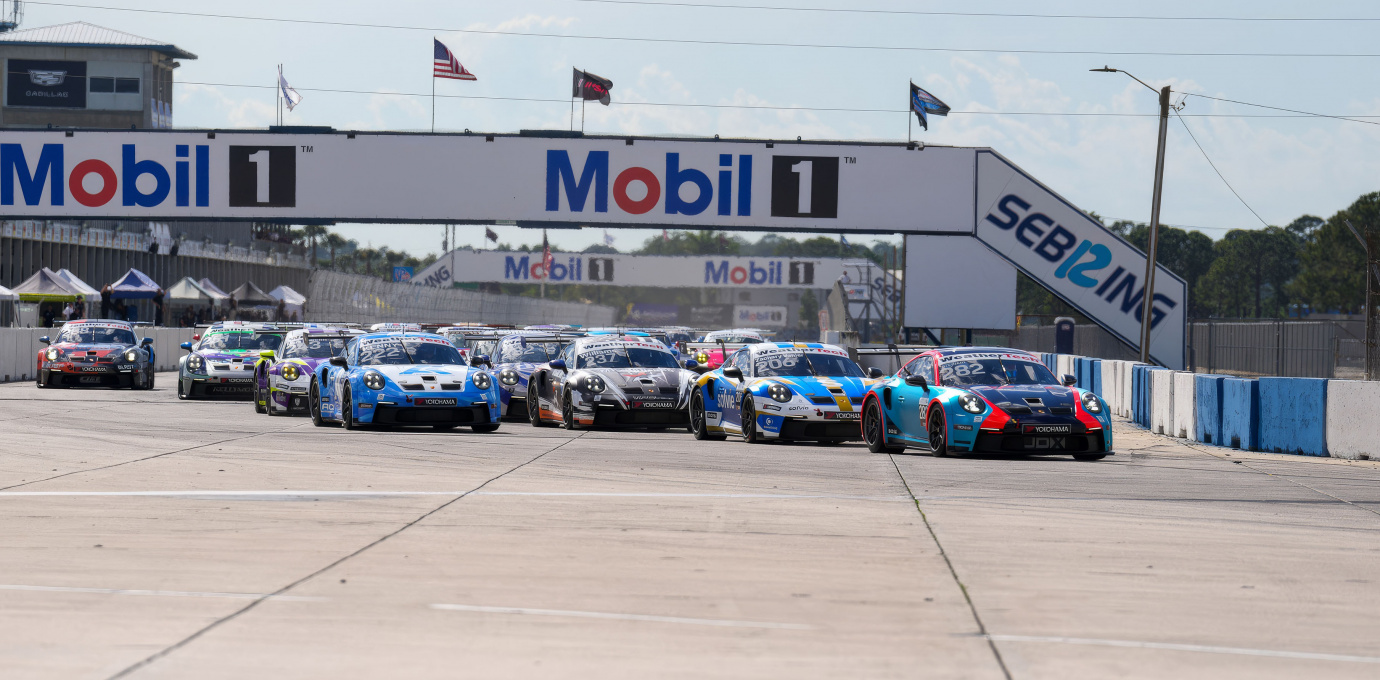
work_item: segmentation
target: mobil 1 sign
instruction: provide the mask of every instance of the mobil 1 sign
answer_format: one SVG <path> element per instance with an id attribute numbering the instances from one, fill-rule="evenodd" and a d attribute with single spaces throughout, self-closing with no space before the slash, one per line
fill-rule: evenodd
<path id="1" fill-rule="evenodd" d="M 987 246 L 1079 310 L 1134 347 L 1139 348 L 1146 256 L 992 151 L 981 151 L 977 154 L 978 171 L 976 236 Z M 1185 282 L 1162 266 L 1156 268 L 1151 325 L 1150 354 L 1154 360 L 1172 369 L 1185 366 Z"/>
<path id="2" fill-rule="evenodd" d="M 973 219 L 975 149 L 907 145 L 584 137 L 566 138 L 526 135 L 434 135 L 378 133 L 318 133 L 0 130 L 0 201 L 7 216 L 43 218 L 183 218 L 306 221 L 439 222 L 512 220 L 525 224 L 734 228 L 840 232 L 970 232 Z"/>

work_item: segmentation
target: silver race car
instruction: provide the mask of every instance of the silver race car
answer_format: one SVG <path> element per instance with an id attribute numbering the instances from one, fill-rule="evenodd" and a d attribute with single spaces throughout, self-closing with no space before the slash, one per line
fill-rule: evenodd
<path id="1" fill-rule="evenodd" d="M 695 374 L 693 360 L 682 366 L 666 344 L 644 335 L 609 335 L 590 335 L 576 340 L 565 347 L 557 358 L 537 368 L 529 379 L 527 402 L 530 423 L 538 427 L 559 422 L 569 429 L 584 427 L 643 427 L 657 429 L 688 426 L 688 398 Z"/>

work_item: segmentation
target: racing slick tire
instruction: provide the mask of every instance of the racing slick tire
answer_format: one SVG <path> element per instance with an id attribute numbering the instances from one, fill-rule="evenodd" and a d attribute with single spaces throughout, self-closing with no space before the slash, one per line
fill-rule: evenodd
<path id="1" fill-rule="evenodd" d="M 543 421 L 540 415 L 540 407 L 539 400 L 534 396 L 529 393 L 529 397 L 527 400 L 527 409 L 529 421 L 533 427 L 547 427 L 551 425 Z"/>
<path id="2" fill-rule="evenodd" d="M 144 385 L 133 388 L 149 391 L 153 390 L 155 386 L 155 372 L 150 365 Z"/>
<path id="3" fill-rule="evenodd" d="M 742 433 L 743 440 L 747 443 L 762 443 L 763 439 L 759 438 L 756 432 L 756 422 L 757 416 L 754 403 L 750 396 L 743 400 L 741 411 Z"/>
<path id="4" fill-rule="evenodd" d="M 942 411 L 942 409 L 937 409 L 930 415 L 928 428 L 929 436 L 929 441 L 932 453 L 937 457 L 947 457 L 949 453 L 947 446 L 947 432 Z"/>
<path id="5" fill-rule="evenodd" d="M 1104 459 L 1107 455 L 1106 453 L 1076 453 L 1071 455 L 1077 461 L 1095 461 Z"/>
<path id="6" fill-rule="evenodd" d="M 698 387 L 692 396 L 689 413 L 690 424 L 689 428 L 696 440 L 704 440 L 721 441 L 727 439 L 727 435 L 719 433 L 712 433 L 707 430 L 707 426 L 703 396 Z"/>
<path id="7" fill-rule="evenodd" d="M 259 386 L 256 384 L 253 391 L 254 409 L 257 414 L 262 414 L 269 413 L 271 414 L 267 404 L 267 397 L 262 392 Z"/>
<path id="8" fill-rule="evenodd" d="M 579 427 L 575 420 L 573 409 L 573 395 L 567 390 L 564 395 L 562 406 L 562 424 L 565 429 L 573 431 Z"/>
<path id="9" fill-rule="evenodd" d="M 496 431 L 499 429 L 499 423 L 483 423 L 481 424 L 476 424 L 472 426 L 473 431 L 479 433 L 488 433 Z"/>
<path id="10" fill-rule="evenodd" d="M 862 415 L 862 434 L 870 452 L 894 454 L 903 452 L 906 447 L 887 444 L 885 440 L 886 421 L 885 415 L 876 399 L 868 399 L 864 407 Z"/>
<path id="11" fill-rule="evenodd" d="M 350 389 L 346 386 L 342 399 L 342 418 L 345 430 L 359 430 L 363 429 L 363 425 L 354 420 L 352 396 Z"/>
<path id="12" fill-rule="evenodd" d="M 320 402 L 320 395 L 317 383 L 314 379 L 309 387 L 309 411 L 313 424 L 318 427 L 324 427 L 329 424 L 321 417 Z"/>

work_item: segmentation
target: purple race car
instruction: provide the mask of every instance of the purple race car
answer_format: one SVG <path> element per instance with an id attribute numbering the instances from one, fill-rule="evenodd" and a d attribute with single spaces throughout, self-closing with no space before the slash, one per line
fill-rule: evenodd
<path id="1" fill-rule="evenodd" d="M 263 350 L 255 367 L 254 382 L 255 412 L 271 415 L 309 415 L 308 393 L 312 375 L 318 366 L 335 356 L 340 356 L 349 340 L 363 332 L 357 329 L 325 326 L 309 326 L 288 333 L 278 351 Z"/>

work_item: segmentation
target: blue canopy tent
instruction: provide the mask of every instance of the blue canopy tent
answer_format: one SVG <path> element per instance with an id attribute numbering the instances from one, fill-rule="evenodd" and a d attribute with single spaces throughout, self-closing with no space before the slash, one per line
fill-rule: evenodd
<path id="1" fill-rule="evenodd" d="M 160 290 L 160 286 L 144 273 L 136 269 L 131 268 L 116 282 L 112 286 L 112 297 L 127 299 L 153 299 Z"/>

